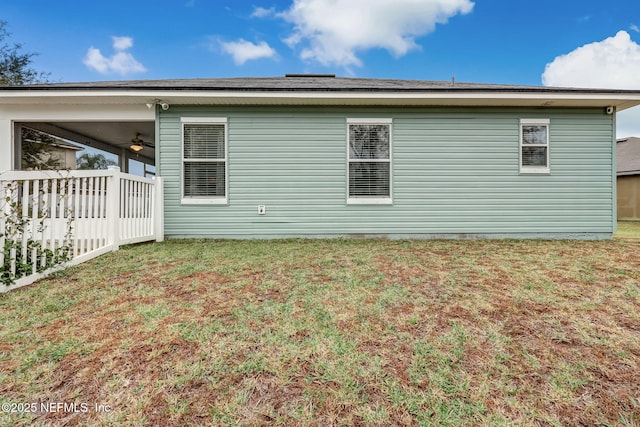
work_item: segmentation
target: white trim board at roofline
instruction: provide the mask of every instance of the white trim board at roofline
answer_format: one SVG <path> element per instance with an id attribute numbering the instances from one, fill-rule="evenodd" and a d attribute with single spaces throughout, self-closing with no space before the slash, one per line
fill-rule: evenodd
<path id="1" fill-rule="evenodd" d="M 624 93 L 532 93 L 510 92 L 501 93 L 491 92 L 456 93 L 386 92 L 307 92 L 299 91 L 285 92 L 209 91 L 180 91 L 120 90 L 110 91 L 98 90 L 4 91 L 0 90 L 0 104 L 35 104 L 53 102 L 60 104 L 95 104 L 108 105 L 112 104 L 127 105 L 149 103 L 158 98 L 170 105 L 370 105 L 393 106 L 445 106 L 544 107 L 605 107 L 613 106 L 618 112 L 640 104 L 640 92 Z"/>

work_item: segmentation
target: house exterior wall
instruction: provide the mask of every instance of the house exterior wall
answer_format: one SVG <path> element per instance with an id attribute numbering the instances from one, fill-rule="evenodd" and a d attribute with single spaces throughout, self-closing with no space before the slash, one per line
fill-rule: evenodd
<path id="1" fill-rule="evenodd" d="M 614 119 L 599 109 L 436 108 L 236 107 L 172 107 L 158 117 L 159 173 L 165 180 L 165 234 L 169 237 L 255 238 L 305 236 L 475 237 L 610 238 L 615 226 L 615 177 L 613 171 Z M 226 117 L 228 125 L 228 205 L 181 205 L 181 117 Z M 347 118 L 392 118 L 392 205 L 347 205 Z M 524 175 L 519 172 L 519 122 L 521 118 L 550 118 L 550 175 Z M 257 205 L 266 205 L 266 215 L 257 215 Z"/>
<path id="2" fill-rule="evenodd" d="M 640 221 L 640 175 L 632 175 L 628 176 L 619 176 L 617 179 L 617 214 L 618 220 L 629 220 Z"/>
<path id="3" fill-rule="evenodd" d="M 76 169 L 76 154 L 77 150 L 73 150 L 56 147 L 53 151 L 52 156 L 58 160 L 61 168 L 66 169 Z"/>
<path id="4" fill-rule="evenodd" d="M 39 160 L 44 163 L 51 161 L 54 161 L 55 167 L 59 169 L 75 170 L 77 166 L 76 157 L 77 150 L 54 146 L 47 144 L 47 148 L 45 152 L 40 153 Z"/>

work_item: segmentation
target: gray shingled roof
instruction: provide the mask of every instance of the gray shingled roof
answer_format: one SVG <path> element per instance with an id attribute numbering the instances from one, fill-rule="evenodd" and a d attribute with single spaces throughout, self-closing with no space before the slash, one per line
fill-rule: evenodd
<path id="1" fill-rule="evenodd" d="M 616 145 L 617 149 L 617 175 L 636 175 L 640 174 L 640 138 L 634 137 L 627 138 L 618 140 Z"/>
<path id="2" fill-rule="evenodd" d="M 282 92 L 286 91 L 337 92 L 484 92 L 559 92 L 618 94 L 623 93 L 639 93 L 635 91 L 605 89 L 563 88 L 517 85 L 483 84 L 447 81 L 356 78 L 335 77 L 331 75 L 289 75 L 282 77 L 235 78 L 216 78 L 112 81 L 44 84 L 0 87 L 0 90 L 87 90 L 177 90 L 255 91 Z"/>

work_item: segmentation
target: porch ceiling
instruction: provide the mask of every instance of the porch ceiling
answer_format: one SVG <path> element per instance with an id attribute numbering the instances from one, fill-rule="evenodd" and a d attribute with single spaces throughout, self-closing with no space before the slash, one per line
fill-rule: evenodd
<path id="1" fill-rule="evenodd" d="M 155 125 L 153 121 L 130 121 L 112 122 L 102 121 L 98 122 L 78 121 L 48 121 L 46 122 L 35 122 L 23 123 L 27 126 L 85 145 L 107 151 L 119 156 L 125 150 L 130 150 L 131 141 L 139 133 L 139 138 L 144 141 L 144 149 L 138 153 L 130 153 L 131 158 L 135 159 L 136 155 L 151 160 L 155 160 Z"/>

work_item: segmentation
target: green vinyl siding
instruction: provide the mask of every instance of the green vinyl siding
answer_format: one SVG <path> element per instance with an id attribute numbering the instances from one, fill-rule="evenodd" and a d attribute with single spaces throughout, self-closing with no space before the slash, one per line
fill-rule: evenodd
<path id="1" fill-rule="evenodd" d="M 167 236 L 252 238 L 257 237 L 375 235 L 404 236 L 479 235 L 548 237 L 587 234 L 606 238 L 613 230 L 613 118 L 599 109 L 394 108 L 249 107 L 174 107 L 159 114 L 159 170 L 165 181 L 165 231 Z M 228 121 L 228 204 L 220 205 L 181 205 L 181 117 L 226 117 Z M 347 118 L 392 119 L 392 205 L 347 205 Z M 521 175 L 519 165 L 519 122 L 521 118 L 549 118 L 550 175 Z M 266 215 L 257 215 L 257 205 L 266 205 Z"/>

